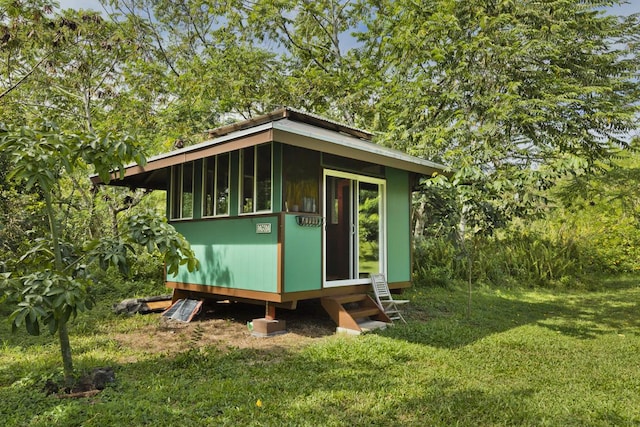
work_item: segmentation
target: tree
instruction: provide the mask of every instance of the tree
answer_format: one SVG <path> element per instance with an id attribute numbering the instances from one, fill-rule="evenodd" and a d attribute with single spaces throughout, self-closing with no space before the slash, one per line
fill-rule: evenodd
<path id="1" fill-rule="evenodd" d="M 114 19 L 125 19 L 134 24 L 152 59 L 154 74 L 159 73 L 170 102 L 162 106 L 161 115 L 172 122 L 185 135 L 238 117 L 249 118 L 286 105 L 325 115 L 358 126 L 367 126 L 375 111 L 372 100 L 377 98 L 377 80 L 362 67 L 357 42 L 351 35 L 363 21 L 362 15 L 370 12 L 358 1 L 253 1 L 239 0 L 217 3 L 194 0 L 178 2 L 138 0 L 109 0 Z"/>
<path id="2" fill-rule="evenodd" d="M 66 239 L 61 220 L 69 201 L 70 195 L 65 193 L 65 179 L 91 165 L 104 182 L 109 182 L 112 173 L 123 170 L 124 165 L 132 161 L 144 165 L 145 158 L 134 140 L 129 137 L 116 138 L 113 134 L 75 133 L 63 130 L 51 123 L 43 123 L 38 128 L 10 126 L 0 129 L 0 151 L 10 155 L 10 178 L 24 183 L 26 192 L 36 194 L 43 202 L 48 223 L 46 235 L 32 243 L 32 247 L 23 254 L 17 256 L 0 277 L 0 288 L 6 296 L 17 304 L 17 308 L 10 316 L 14 329 L 24 325 L 30 334 L 40 334 L 40 324 L 47 325 L 51 333 L 58 333 L 66 383 L 73 380 L 73 364 L 67 324 L 80 311 L 91 308 L 92 302 L 88 290 L 90 275 L 89 265 L 94 261 L 104 268 L 114 264 L 125 274 L 128 270 L 127 252 L 134 250 L 132 243 L 137 243 L 151 251 L 158 249 L 163 255 L 169 272 L 175 273 L 180 265 L 186 265 L 190 272 L 199 265 L 186 240 L 164 221 L 158 220 L 158 215 L 148 214 L 129 218 L 127 238 L 105 237 L 93 241 L 86 245 Z"/>
<path id="3" fill-rule="evenodd" d="M 468 262 L 469 296 L 471 289 L 474 242 L 478 236 L 488 235 L 514 217 L 538 215 L 546 208 L 546 190 L 555 185 L 559 177 L 596 169 L 601 162 L 607 163 L 620 148 L 629 148 L 626 136 L 638 128 L 639 60 L 640 14 L 624 18 L 605 14 L 604 9 L 615 1 L 480 1 L 430 0 L 418 2 L 375 0 L 367 3 L 377 10 L 369 18 L 360 37 L 364 44 L 363 64 L 379 77 L 381 90 L 376 107 L 379 113 L 375 126 L 381 133 L 381 142 L 418 156 L 442 161 L 452 166 L 453 174 L 450 180 L 440 178 L 426 181 L 417 211 L 426 213 L 442 212 L 447 218 L 433 218 L 430 224 L 457 218 L 456 233 L 451 233 Z M 423 233 L 426 226 L 420 223 L 415 232 Z"/>
<path id="4" fill-rule="evenodd" d="M 154 105 L 154 118 L 158 123 L 160 132 L 182 140 L 187 143 L 198 142 L 205 136 L 204 131 L 240 118 L 249 118 L 270 111 L 284 104 L 282 95 L 287 93 L 284 81 L 285 73 L 275 54 L 244 35 L 231 25 L 241 2 L 235 1 L 216 4 L 196 0 L 180 2 L 137 0 L 114 0 L 108 2 L 113 20 L 128 23 L 135 33 L 137 42 L 143 47 L 144 60 L 128 63 L 125 70 L 128 79 L 146 92 L 151 78 L 158 89 L 155 93 L 156 98 L 150 100 Z"/>
<path id="5" fill-rule="evenodd" d="M 55 32 L 48 31 L 46 15 L 52 12 L 53 4 L 46 0 L 27 2 L 1 2 L 0 7 L 0 60 L 2 61 L 5 74 L 1 80 L 0 99 L 4 98 L 31 78 L 35 72 L 45 67 L 45 63 L 57 49 L 60 36 Z"/>
<path id="6" fill-rule="evenodd" d="M 505 164 L 530 165 L 566 152 L 596 160 L 606 155 L 613 144 L 624 145 L 621 136 L 635 127 L 638 64 L 636 39 L 639 33 L 638 15 L 624 19 L 605 14 L 596 8 L 611 3 L 602 1 L 536 2 L 522 1 L 500 2 L 433 0 L 418 4 L 411 2 L 381 3 L 380 10 L 370 28 L 378 30 L 368 43 L 379 47 L 385 66 L 382 77 L 388 80 L 390 92 L 381 105 L 396 108 L 398 114 L 390 114 L 387 122 L 394 131 L 392 136 L 403 135 L 410 151 L 419 154 L 434 154 L 444 159 L 455 159 L 461 167 L 467 164 L 484 164 L 488 168 L 499 168 Z"/>
<path id="7" fill-rule="evenodd" d="M 377 78 L 379 70 L 362 67 L 363 56 L 369 54 L 362 47 L 354 35 L 367 19 L 374 15 L 374 9 L 367 2 L 331 0 L 311 1 L 278 1 L 260 0 L 256 2 L 243 2 L 244 19 L 240 21 L 249 27 L 247 32 L 258 40 L 276 44 L 283 52 L 282 59 L 286 79 L 287 100 L 291 105 L 324 115 L 352 125 L 368 127 L 375 113 L 374 101 L 382 89 Z"/>

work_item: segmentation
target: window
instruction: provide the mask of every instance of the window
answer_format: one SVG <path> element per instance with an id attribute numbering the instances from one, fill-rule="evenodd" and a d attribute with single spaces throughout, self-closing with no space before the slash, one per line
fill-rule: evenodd
<path id="1" fill-rule="evenodd" d="M 271 188 L 272 182 L 272 149 L 271 144 L 264 144 L 254 147 L 246 148 L 241 150 L 241 159 L 240 164 L 241 168 L 240 193 L 241 197 L 240 200 L 241 204 L 240 209 L 240 213 L 251 213 L 271 210 L 271 206 L 272 192 Z"/>
<path id="2" fill-rule="evenodd" d="M 272 157 L 271 144 L 265 144 L 256 147 L 257 154 L 256 163 L 256 201 L 257 211 L 267 211 L 271 209 Z"/>
<path id="3" fill-rule="evenodd" d="M 229 215 L 229 183 L 230 155 L 226 153 L 220 155 L 207 158 L 204 162 L 204 181 L 203 185 L 204 193 L 202 210 L 202 216 L 205 217 L 225 215 Z"/>
<path id="4" fill-rule="evenodd" d="M 255 212 L 254 205 L 255 164 L 255 147 L 242 149 L 241 154 L 241 179 L 240 183 L 241 187 L 241 207 L 240 212 L 243 213 Z"/>
<path id="5" fill-rule="evenodd" d="M 283 145 L 283 160 L 284 196 L 282 209 L 285 211 L 319 213 L 320 163 L 320 154 L 319 152 L 288 145 Z"/>
<path id="6" fill-rule="evenodd" d="M 182 164 L 173 166 L 171 172 L 171 204 L 170 208 L 171 214 L 171 219 L 193 218 L 193 193 L 194 171 L 193 162 L 189 162 Z"/>

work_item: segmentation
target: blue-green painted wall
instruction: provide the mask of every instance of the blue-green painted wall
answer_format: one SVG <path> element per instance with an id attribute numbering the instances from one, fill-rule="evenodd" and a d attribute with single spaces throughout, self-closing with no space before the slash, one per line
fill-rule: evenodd
<path id="1" fill-rule="evenodd" d="M 185 268 L 181 268 L 177 276 L 168 276 L 167 280 L 192 284 L 207 285 L 277 293 L 277 265 L 278 255 L 277 250 L 278 220 L 277 216 L 262 216 L 260 217 L 250 217 L 193 221 L 179 221 L 172 224 L 189 242 L 200 262 L 200 270 L 190 273 Z M 257 223 L 271 223 L 271 234 L 256 234 Z"/>
<path id="2" fill-rule="evenodd" d="M 387 191 L 387 270 L 387 280 L 390 282 L 404 282 L 409 281 L 411 277 L 410 230 L 410 197 L 409 174 L 408 172 L 386 167 Z"/>
<path id="3" fill-rule="evenodd" d="M 296 215 L 285 215 L 284 262 L 284 292 L 292 292 L 312 290 L 319 290 L 322 286 L 322 245 L 321 241 L 322 233 L 322 227 L 309 227 L 301 226 L 296 223 Z"/>
<path id="4" fill-rule="evenodd" d="M 185 221 L 176 221 L 171 224 L 187 238 L 201 263 L 200 270 L 192 273 L 181 267 L 177 276 L 169 276 L 166 280 L 191 284 L 216 286 L 247 290 L 278 293 L 278 212 L 282 205 L 282 146 L 274 142 L 273 159 L 273 216 L 238 216 L 238 187 L 239 155 L 237 151 L 231 153 L 230 189 L 230 217 L 217 219 Z M 302 227 L 297 225 L 294 214 L 288 214 L 284 217 L 283 232 L 282 274 L 284 292 L 296 292 L 322 289 L 322 227 Z M 411 279 L 410 246 L 410 201 L 409 172 L 386 167 L 387 259 L 387 276 L 389 282 L 405 282 Z M 202 183 L 197 177 L 194 182 L 194 217 L 200 218 Z M 256 234 L 257 223 L 271 223 L 271 234 Z M 200 175 L 203 163 L 198 160 L 195 164 L 196 177 Z"/>

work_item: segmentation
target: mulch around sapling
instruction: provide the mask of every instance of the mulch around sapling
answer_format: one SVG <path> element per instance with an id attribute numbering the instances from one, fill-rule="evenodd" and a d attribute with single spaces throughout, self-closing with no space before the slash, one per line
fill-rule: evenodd
<path id="1" fill-rule="evenodd" d="M 79 398 L 95 396 L 107 386 L 115 381 L 115 374 L 113 368 L 109 367 L 95 368 L 79 377 L 71 386 L 60 384 L 50 379 L 47 380 L 42 390 L 48 395 L 54 394 L 60 398 Z"/>

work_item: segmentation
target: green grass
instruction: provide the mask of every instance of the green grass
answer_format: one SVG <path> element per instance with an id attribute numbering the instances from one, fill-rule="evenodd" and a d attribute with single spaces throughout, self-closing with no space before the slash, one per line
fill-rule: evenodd
<path id="1" fill-rule="evenodd" d="M 114 318 L 105 310 L 94 313 L 93 320 L 83 316 L 71 332 L 78 370 L 105 365 L 115 366 L 117 381 L 95 398 L 73 400 L 47 396 L 40 390 L 46 377 L 59 375 L 57 347 L 50 337 L 9 336 L 4 323 L 0 330 L 0 418 L 6 426 L 102 426 L 107 425 L 200 426 L 204 425 L 327 426 L 377 425 L 381 426 L 476 425 L 623 426 L 640 425 L 640 318 L 639 314 L 640 288 L 635 278 L 602 283 L 598 291 L 503 290 L 481 287 L 474 291 L 471 318 L 466 317 L 466 290 L 413 288 L 407 295 L 412 301 L 407 323 L 382 332 L 356 337 L 330 336 L 302 349 L 283 350 L 276 355 L 267 350 L 206 348 L 188 351 L 173 357 L 156 354 L 133 354 L 110 339 L 108 331 L 127 332 L 148 324 L 150 317 Z M 124 362 L 130 355 L 138 360 L 133 363 Z"/>

